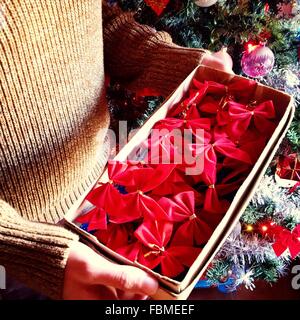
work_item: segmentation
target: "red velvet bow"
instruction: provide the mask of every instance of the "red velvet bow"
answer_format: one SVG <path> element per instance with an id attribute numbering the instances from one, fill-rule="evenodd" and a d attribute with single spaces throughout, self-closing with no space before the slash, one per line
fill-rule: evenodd
<path id="1" fill-rule="evenodd" d="M 159 201 L 159 203 L 164 210 L 166 211 L 170 221 L 177 222 L 185 222 L 181 225 L 180 225 L 175 235 L 172 243 L 176 245 L 181 245 L 186 244 L 191 246 L 196 245 L 200 245 L 206 242 L 209 238 L 212 232 L 211 228 L 205 223 L 199 219 L 195 213 L 195 204 L 194 193 L 190 191 L 182 192 L 171 198 L 172 199 L 163 197 Z"/>
<path id="2" fill-rule="evenodd" d="M 275 242 L 272 246 L 276 255 L 279 256 L 284 253 L 287 249 L 289 249 L 292 259 L 296 258 L 296 257 L 300 252 L 300 224 L 298 224 L 294 229 L 293 231 L 289 231 L 289 230 L 282 227 L 277 227 L 277 231 L 275 234 Z"/>
<path id="3" fill-rule="evenodd" d="M 182 222 L 182 221 L 191 219 L 195 213 L 194 210 L 194 193 L 190 191 L 186 191 L 188 192 L 182 192 L 176 195 L 171 198 L 162 197 L 158 202 L 161 206 L 166 212 L 169 218 L 169 221 L 176 222 Z"/>
<path id="4" fill-rule="evenodd" d="M 151 167 L 156 168 L 158 164 L 174 164 L 174 170 L 180 171 L 185 174 L 186 168 L 194 168 L 196 164 L 196 159 L 191 151 L 190 146 L 193 141 L 192 135 L 188 136 L 182 136 L 181 132 L 174 131 L 161 137 L 160 134 L 154 135 L 149 139 L 142 145 L 141 150 L 147 150 L 146 154 L 144 157 L 144 161 Z M 169 179 L 168 177 L 165 181 Z"/>
<path id="5" fill-rule="evenodd" d="M 125 171 L 115 179 L 116 183 L 124 187 L 128 193 L 122 196 L 123 205 L 122 207 L 125 212 L 130 212 L 130 216 L 138 217 L 142 215 L 149 218 L 150 217 L 157 219 L 166 219 L 166 215 L 164 211 L 157 203 L 157 202 L 146 194 L 147 193 L 155 188 L 165 181 L 177 165 L 171 164 L 160 164 L 154 167 L 133 167 Z M 120 206 L 119 202 L 114 205 Z"/>
<path id="6" fill-rule="evenodd" d="M 166 129 L 170 131 L 170 132 L 175 129 L 180 129 L 184 130 L 185 129 L 190 130 L 194 133 L 196 133 L 196 130 L 209 130 L 211 125 L 211 120 L 206 118 L 200 118 L 200 115 L 198 118 L 190 119 L 165 118 L 165 119 L 159 121 L 154 127 L 154 129 L 163 130 L 161 129 Z"/>
<path id="7" fill-rule="evenodd" d="M 191 147 L 194 151 L 196 156 L 203 157 L 204 165 L 204 174 L 203 172 L 204 181 L 208 184 L 214 184 L 216 181 L 216 174 L 217 156 L 216 151 L 225 156 L 243 162 L 247 163 L 251 163 L 251 160 L 248 154 L 244 151 L 236 147 L 236 145 L 223 133 L 215 130 L 212 136 L 208 134 L 202 139 L 202 143 L 193 144 Z M 201 137 L 199 140 L 201 141 Z"/>
<path id="8" fill-rule="evenodd" d="M 120 185 L 125 187 L 128 193 L 142 191 L 143 194 L 152 190 L 166 180 L 175 168 L 177 166 L 173 164 L 159 164 L 155 167 L 139 167 L 135 166 L 129 167 L 129 170 L 125 170 L 122 174 L 114 178 L 114 182 Z"/>
<path id="9" fill-rule="evenodd" d="M 244 179 L 244 175 L 240 174 L 240 172 L 236 171 L 232 171 L 224 177 L 221 183 L 213 183 L 213 181 L 208 181 L 210 182 L 207 189 L 205 193 L 205 197 L 203 209 L 208 212 L 216 213 L 218 214 L 225 213 L 228 209 L 231 203 L 227 200 L 221 198 L 234 192 L 239 188 L 241 184 Z"/>
<path id="10" fill-rule="evenodd" d="M 196 205 L 201 205 L 203 202 L 203 195 L 191 187 L 194 183 L 194 181 L 191 176 L 189 176 L 185 175 L 183 171 L 182 172 L 181 167 L 175 169 L 165 181 L 157 187 L 151 191 L 151 196 L 156 196 L 160 197 L 167 196 L 172 196 L 182 192 L 189 191 L 194 193 L 195 201 Z"/>
<path id="11" fill-rule="evenodd" d="M 116 252 L 122 256 L 134 262 L 138 261 L 139 255 L 142 255 L 145 249 L 143 245 L 143 244 L 138 241 L 136 241 L 130 244 L 127 244 L 123 246 L 116 249 Z"/>
<path id="12" fill-rule="evenodd" d="M 173 227 L 172 223 L 167 222 L 163 223 L 155 221 L 146 221 L 134 232 L 137 238 L 144 246 L 142 251 L 140 251 L 138 259 L 140 263 L 152 269 L 160 265 L 161 271 L 162 274 L 169 277 L 175 277 L 184 271 L 185 267 L 189 267 L 195 260 L 201 251 L 201 249 L 187 246 L 176 246 L 172 244 L 169 248 L 167 246 L 171 238 Z"/>
<path id="13" fill-rule="evenodd" d="M 177 117 L 188 118 L 193 119 L 192 114 L 196 111 L 196 107 L 200 102 L 202 100 L 206 93 L 207 89 L 207 85 L 201 84 L 201 87 L 197 88 L 197 90 L 193 89 L 189 90 L 189 96 L 170 110 L 168 114 L 168 117 Z"/>
<path id="14" fill-rule="evenodd" d="M 113 250 L 116 250 L 122 247 L 127 246 L 130 242 L 132 238 L 133 234 L 133 228 L 132 224 L 117 224 L 111 223 L 107 225 L 107 230 L 99 230 L 93 234 L 96 236 L 99 241 L 108 247 Z"/>
<path id="15" fill-rule="evenodd" d="M 256 81 L 247 79 L 233 78 L 229 83 L 225 84 L 221 84 L 214 81 L 205 81 L 204 84 L 194 79 L 193 83 L 197 89 L 206 88 L 205 93 L 211 95 L 215 95 L 213 96 L 219 95 L 220 97 L 225 96 L 232 96 L 240 102 L 248 102 L 253 96 L 255 92 L 257 85 Z"/>
<path id="16" fill-rule="evenodd" d="M 270 120 L 275 118 L 275 111 L 272 100 L 267 101 L 262 103 L 255 107 L 250 106 L 246 106 L 233 101 L 228 101 L 228 113 L 231 121 L 228 127 L 228 135 L 235 137 L 239 137 L 246 132 L 247 129 L 250 125 L 252 118 L 254 124 L 258 131 L 259 131 L 266 136 L 270 136 L 273 132 L 276 126 L 274 122 L 270 121 Z"/>
<path id="17" fill-rule="evenodd" d="M 110 162 L 108 172 L 111 181 L 95 189 L 88 195 L 86 199 L 97 207 L 105 210 L 109 215 L 110 222 L 119 223 L 125 223 L 139 219 L 142 215 L 149 216 L 156 215 L 157 220 L 158 218 L 165 219 L 165 213 L 154 200 L 145 194 L 144 193 L 149 191 L 164 181 L 172 171 L 176 165 L 161 165 L 155 168 L 145 167 L 138 162 L 127 162 L 126 164 Z M 121 194 L 117 189 L 118 185 L 125 189 L 125 194 Z M 121 168 L 123 170 L 116 170 Z"/>
<path id="18" fill-rule="evenodd" d="M 187 245 L 194 246 L 192 245 L 200 246 L 206 244 L 210 237 L 213 231 L 212 225 L 207 223 L 203 220 L 197 215 L 193 215 L 190 219 L 179 226 L 175 233 L 173 238 L 172 245 L 180 246 L 181 245 Z M 219 223 L 221 220 L 219 218 Z"/>
<path id="19" fill-rule="evenodd" d="M 97 186 L 90 192 L 85 199 L 95 206 L 89 213 L 83 216 L 78 218 L 77 221 L 83 223 L 88 223 L 88 231 L 102 229 L 106 229 L 107 221 L 109 215 L 109 220 L 115 223 L 123 223 L 132 221 L 137 219 L 141 217 L 141 213 L 133 212 L 135 213 L 124 211 L 124 213 L 120 214 L 124 209 L 124 201 L 122 200 L 122 196 L 117 189 L 114 183 L 114 179 L 121 175 L 128 169 L 129 163 L 125 163 L 114 161 L 109 161 L 108 166 L 108 170 L 109 182 Z"/>
<path id="20" fill-rule="evenodd" d="M 163 134 L 164 135 L 155 134 L 145 141 L 139 146 L 138 152 L 143 161 L 151 167 L 155 166 L 159 164 L 168 164 L 181 163 L 182 159 L 181 150 L 178 150 L 178 148 L 182 149 L 182 135 L 180 131 L 179 136 L 177 130 L 172 132 Z"/>
<path id="21" fill-rule="evenodd" d="M 197 215 L 200 219 L 202 221 L 208 225 L 211 229 L 211 230 L 215 230 L 215 229 L 223 218 L 224 217 L 224 213 L 214 213 L 208 212 L 204 210 L 202 210 L 198 212 Z"/>
<path id="22" fill-rule="evenodd" d="M 199 110 L 204 113 L 206 114 L 210 114 L 214 116 L 215 116 L 216 121 L 219 126 L 224 126 L 228 124 L 229 118 L 228 113 L 228 109 L 227 105 L 221 105 L 220 102 L 213 97 L 209 96 L 208 96 L 204 98 L 202 102 L 199 106 Z"/>
<path id="23" fill-rule="evenodd" d="M 255 163 L 259 157 L 266 144 L 266 139 L 268 138 L 264 135 L 260 133 L 255 129 L 248 129 L 244 134 L 233 141 L 236 145 L 240 149 L 244 151 L 250 156 L 252 164 L 253 163 Z"/>
<path id="24" fill-rule="evenodd" d="M 128 167 L 128 163 L 125 163 L 117 161 L 108 161 L 108 170 L 109 182 L 105 183 L 102 183 L 94 188 L 87 196 L 86 199 L 88 201 L 98 208 L 102 209 L 110 215 L 115 216 L 115 221 L 120 222 L 118 223 L 131 221 L 140 217 L 140 215 L 135 217 L 134 216 L 126 217 L 126 215 L 120 220 L 121 218 L 119 214 L 122 210 L 122 206 L 116 206 L 116 203 L 121 204 L 122 202 L 121 195 L 117 189 L 115 183 L 114 179 L 123 174 Z"/>
<path id="25" fill-rule="evenodd" d="M 92 209 L 87 213 L 80 216 L 76 219 L 76 222 L 82 224 L 88 224 L 87 231 L 103 230 L 107 229 L 107 214 L 105 210 L 101 208 L 95 207 Z"/>

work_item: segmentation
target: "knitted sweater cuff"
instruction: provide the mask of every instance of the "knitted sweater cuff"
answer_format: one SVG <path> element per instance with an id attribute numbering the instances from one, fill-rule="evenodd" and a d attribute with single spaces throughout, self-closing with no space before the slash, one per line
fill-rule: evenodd
<path id="1" fill-rule="evenodd" d="M 78 241 L 78 236 L 63 228 L 58 226 L 41 223 L 30 222 L 21 218 L 19 214 L 10 206 L 5 202 L 0 200 L 0 264 L 4 266 L 8 274 L 37 291 L 53 299 L 62 299 L 65 267 L 70 249 L 74 241 Z"/>
<path id="2" fill-rule="evenodd" d="M 197 65 L 201 64 L 204 54 L 208 51 L 201 49 L 184 48 L 173 43 L 169 34 L 165 32 L 159 32 L 148 26 L 139 24 L 135 21 L 132 13 L 122 13 L 120 9 L 116 7 L 111 8 L 104 4 L 103 9 L 105 66 L 110 75 L 127 84 L 130 89 L 134 90 L 146 87 L 150 87 L 159 91 L 162 95 L 166 95 L 173 91 L 176 87 Z"/>

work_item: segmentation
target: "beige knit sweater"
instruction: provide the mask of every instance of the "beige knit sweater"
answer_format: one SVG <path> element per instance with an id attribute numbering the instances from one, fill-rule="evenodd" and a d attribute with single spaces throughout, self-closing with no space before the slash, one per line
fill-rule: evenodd
<path id="1" fill-rule="evenodd" d="M 108 73 L 126 83 L 131 88 L 151 87 L 160 90 L 164 95 L 172 91 L 201 60 L 204 51 L 182 48 L 173 44 L 168 34 L 137 24 L 131 15 L 101 4 L 101 0 L 0 0 L 0 100 L 1 104 L 0 195 L 0 265 L 4 265 L 8 273 L 25 284 L 55 299 L 62 296 L 64 270 L 72 242 L 78 240 L 77 236 L 56 225 L 73 203 L 99 176 L 106 163 L 108 147 L 103 141 L 103 130 L 110 124 L 105 100 L 104 77 L 104 62 Z"/>

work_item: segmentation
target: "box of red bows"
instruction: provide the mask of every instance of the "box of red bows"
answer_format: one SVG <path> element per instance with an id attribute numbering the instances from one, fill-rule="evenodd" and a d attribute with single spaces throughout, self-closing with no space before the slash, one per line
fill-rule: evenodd
<path id="1" fill-rule="evenodd" d="M 294 109 L 292 99 L 289 95 L 240 76 L 229 74 L 199 65 L 135 134 L 114 158 L 108 162 L 107 169 L 93 187 L 65 217 L 65 224 L 76 232 L 100 253 L 116 263 L 134 265 L 145 270 L 158 279 L 160 288 L 154 299 L 186 299 L 197 282 L 239 219 L 287 130 L 293 116 Z"/>

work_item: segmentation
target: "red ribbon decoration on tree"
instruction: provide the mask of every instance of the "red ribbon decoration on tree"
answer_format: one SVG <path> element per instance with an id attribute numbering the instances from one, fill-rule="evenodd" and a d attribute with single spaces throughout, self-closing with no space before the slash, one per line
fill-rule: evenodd
<path id="1" fill-rule="evenodd" d="M 274 233 L 275 237 L 275 242 L 272 246 L 276 255 L 279 256 L 283 254 L 288 248 L 292 259 L 296 258 L 296 257 L 300 252 L 300 224 L 299 224 L 291 231 L 289 230 L 280 226 L 276 226 L 275 229 Z"/>
<path id="2" fill-rule="evenodd" d="M 145 3 L 152 8 L 152 9 L 158 16 L 161 15 L 164 10 L 170 1 L 171 0 L 144 0 Z"/>

